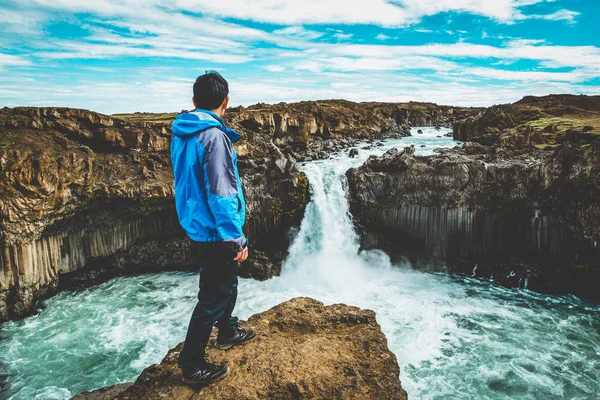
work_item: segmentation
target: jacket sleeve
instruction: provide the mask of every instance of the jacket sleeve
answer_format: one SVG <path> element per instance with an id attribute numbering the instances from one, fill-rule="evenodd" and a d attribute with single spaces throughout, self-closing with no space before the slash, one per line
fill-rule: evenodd
<path id="1" fill-rule="evenodd" d="M 216 224 L 217 234 L 224 244 L 235 252 L 240 252 L 248 243 L 242 231 L 243 221 L 242 203 L 238 195 L 238 183 L 234 164 L 233 147 L 228 138 L 218 129 L 211 129 L 206 140 L 203 164 L 206 189 L 208 203 Z"/>

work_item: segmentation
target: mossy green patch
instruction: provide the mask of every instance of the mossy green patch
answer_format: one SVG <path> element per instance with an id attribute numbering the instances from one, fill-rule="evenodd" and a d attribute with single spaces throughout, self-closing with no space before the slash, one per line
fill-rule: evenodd
<path id="1" fill-rule="evenodd" d="M 588 271 L 591 269 L 589 265 L 581 264 L 575 264 L 577 265 L 573 265 L 572 270 L 575 272 L 579 272 Z"/>
<path id="2" fill-rule="evenodd" d="M 556 144 L 550 144 L 542 143 L 540 144 L 536 144 L 536 147 L 542 150 L 550 150 L 555 148 L 559 146 Z"/>
<path id="3" fill-rule="evenodd" d="M 166 121 L 175 119 L 178 113 L 135 113 L 131 114 L 115 114 L 110 117 L 116 118 L 127 121 L 157 122 Z"/>
<path id="4" fill-rule="evenodd" d="M 6 149 L 10 147 L 12 143 L 12 132 L 0 132 L 0 149 Z"/>
<path id="5" fill-rule="evenodd" d="M 537 130 L 552 126 L 555 132 L 563 132 L 577 128 L 581 128 L 584 124 L 579 120 L 557 117 L 550 118 L 542 118 L 524 123 L 523 126 L 531 127 Z"/>

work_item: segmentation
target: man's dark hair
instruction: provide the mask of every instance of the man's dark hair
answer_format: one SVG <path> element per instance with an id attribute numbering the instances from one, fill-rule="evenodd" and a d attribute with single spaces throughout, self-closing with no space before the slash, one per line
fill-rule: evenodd
<path id="1" fill-rule="evenodd" d="M 196 107 L 201 109 L 212 110 L 217 108 L 221 105 L 228 93 L 228 83 L 218 72 L 210 70 L 198 77 L 193 87 L 193 94 Z"/>

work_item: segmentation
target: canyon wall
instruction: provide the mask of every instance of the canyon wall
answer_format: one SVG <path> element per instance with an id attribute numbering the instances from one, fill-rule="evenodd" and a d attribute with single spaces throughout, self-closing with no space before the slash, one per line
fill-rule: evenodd
<path id="1" fill-rule="evenodd" d="M 482 113 L 485 109 L 481 108 L 442 106 L 431 103 L 410 102 L 406 103 L 389 103 L 369 102 L 357 103 L 341 100 L 324 100 L 320 101 L 307 101 L 289 104 L 283 103 L 271 105 L 260 103 L 247 108 L 239 107 L 229 110 L 229 117 L 233 124 L 242 127 L 247 131 L 264 133 L 272 135 L 277 145 L 291 144 L 296 145 L 305 145 L 316 138 L 383 138 L 398 135 L 403 136 L 411 135 L 406 126 L 451 126 L 456 121 Z"/>
<path id="2" fill-rule="evenodd" d="M 348 171 L 352 212 L 362 234 L 363 246 L 383 248 L 396 257 L 418 254 L 422 268 L 462 272 L 488 278 L 509 286 L 518 286 L 551 293 L 574 293 L 586 298 L 600 299 L 597 288 L 600 283 L 600 133 L 598 98 L 564 97 L 557 99 L 552 96 L 545 100 L 527 98 L 518 103 L 486 111 L 481 118 L 486 121 L 492 114 L 501 119 L 496 124 L 470 119 L 458 123 L 471 141 L 460 147 L 429 157 L 414 157 L 410 151 L 390 151 L 380 158 L 372 157 L 362 167 Z M 424 261 L 423 255 L 430 256 L 428 262 Z M 550 108 L 555 114 L 546 114 Z M 597 108 L 586 107 L 595 103 Z"/>
<path id="3" fill-rule="evenodd" d="M 169 156 L 170 124 L 176 114 L 158 114 L 140 113 L 109 116 L 78 109 L 17 107 L 0 109 L 0 321 L 29 313 L 36 300 L 54 292 L 60 283 L 62 287 L 79 286 L 102 281 L 117 274 L 175 269 L 194 269 L 189 256 L 189 243 L 179 225 L 174 208 L 171 165 Z M 227 110 L 226 121 L 244 135 L 235 145 L 247 203 L 247 219 L 245 230 L 251 244 L 251 257 L 240 267 L 240 275 L 264 280 L 278 273 L 288 245 L 290 228 L 299 225 L 309 198 L 308 181 L 296 168 L 296 161 L 323 157 L 350 144 L 359 138 L 383 138 L 410 134 L 408 124 L 429 125 L 449 125 L 458 118 L 478 114 L 480 109 L 443 106 L 427 103 L 355 103 L 339 100 L 273 105 L 259 104 L 246 108 L 238 107 Z"/>

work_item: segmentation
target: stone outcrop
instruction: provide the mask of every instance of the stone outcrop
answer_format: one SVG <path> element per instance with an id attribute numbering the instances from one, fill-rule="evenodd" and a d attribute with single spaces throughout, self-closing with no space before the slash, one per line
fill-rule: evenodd
<path id="1" fill-rule="evenodd" d="M 542 97 L 528 96 L 514 103 L 494 106 L 488 108 L 479 115 L 473 115 L 463 119 L 456 119 L 453 124 L 454 139 L 465 141 L 476 141 L 480 143 L 491 144 L 496 143 L 500 135 L 514 134 L 509 135 L 513 145 L 522 146 L 530 140 L 540 141 L 544 133 L 548 134 L 570 132 L 597 130 L 600 106 L 600 96 L 551 95 Z M 525 141 L 515 141 L 515 133 L 521 137 Z M 532 134 L 538 136 L 532 138 Z"/>
<path id="2" fill-rule="evenodd" d="M 341 304 L 326 306 L 310 298 L 296 298 L 250 318 L 243 325 L 257 329 L 257 339 L 249 344 L 226 351 L 219 351 L 209 345 L 208 360 L 215 363 L 227 363 L 231 369 L 230 374 L 220 381 L 201 389 L 194 389 L 182 384 L 176 360 L 182 344 L 171 350 L 161 362 L 144 370 L 132 386 L 126 385 L 78 395 L 73 399 L 80 400 L 121 399 L 137 400 L 170 399 L 236 399 L 375 399 L 398 400 L 408 398 L 401 386 L 399 376 L 399 368 L 395 355 L 388 349 L 386 339 L 376 321 L 375 312 Z"/>
<path id="3" fill-rule="evenodd" d="M 396 256 L 414 253 L 433 257 L 425 267 L 455 271 L 487 277 L 503 284 L 554 293 L 574 293 L 582 297 L 598 300 L 600 279 L 600 144 L 600 102 L 597 97 L 551 96 L 545 98 L 526 98 L 512 105 L 491 107 L 478 119 L 469 119 L 460 123 L 470 140 L 461 147 L 430 157 L 414 157 L 407 151 L 390 151 L 382 157 L 369 159 L 363 166 L 348 172 L 352 212 L 362 232 L 363 246 L 383 248 Z M 492 115 L 500 120 L 493 123 L 488 120 Z M 549 110 L 556 114 L 561 117 L 548 116 Z"/>

